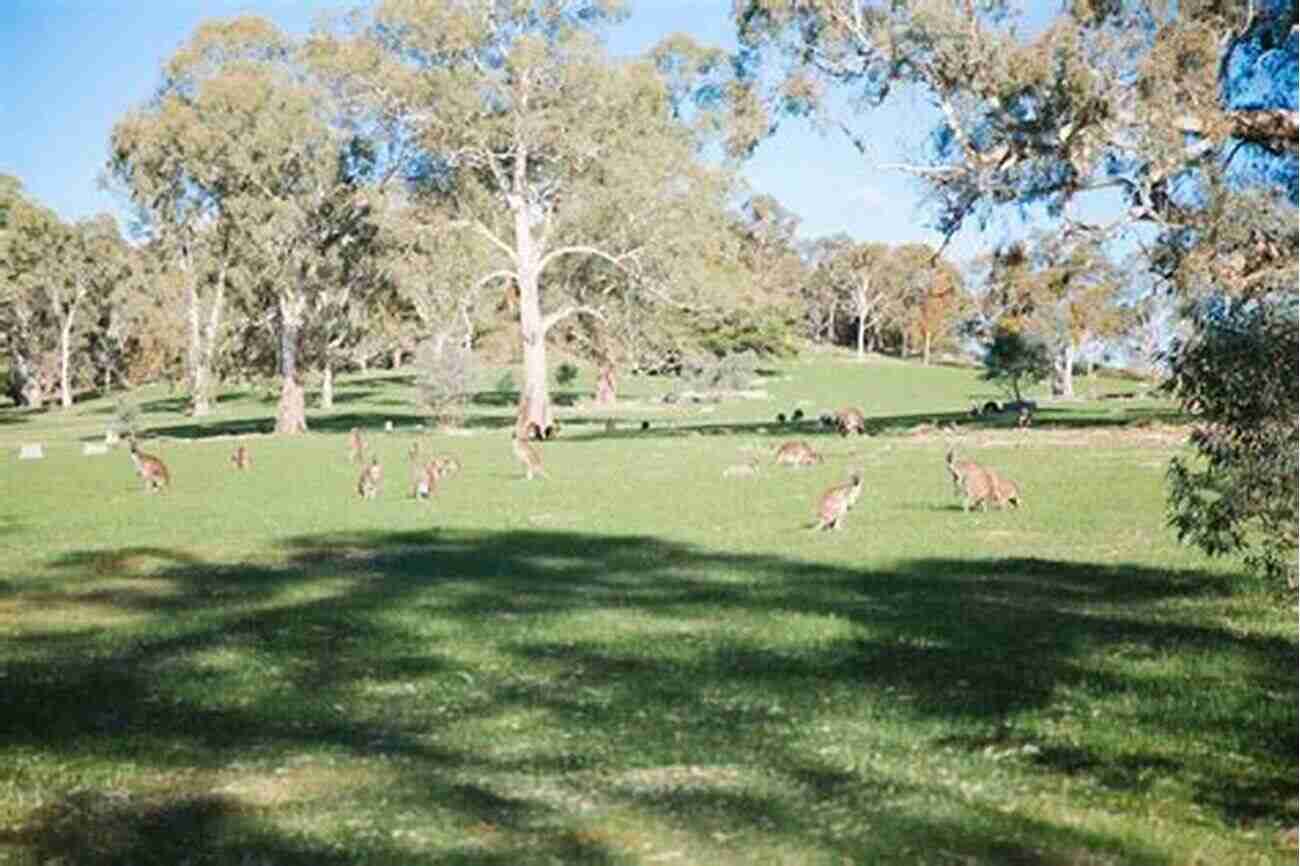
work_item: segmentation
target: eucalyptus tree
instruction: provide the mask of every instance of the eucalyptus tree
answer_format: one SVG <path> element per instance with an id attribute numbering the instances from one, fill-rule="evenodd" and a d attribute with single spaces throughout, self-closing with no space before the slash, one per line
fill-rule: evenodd
<path id="1" fill-rule="evenodd" d="M 828 307 L 835 311 L 843 310 L 854 323 L 855 345 L 859 360 L 864 360 L 867 351 L 876 349 L 883 327 L 897 315 L 897 293 L 892 291 L 895 275 L 888 267 L 889 245 L 881 243 L 856 243 L 845 239 L 839 243 L 826 245 L 823 256 L 808 280 L 808 286 L 818 307 Z"/>
<path id="2" fill-rule="evenodd" d="M 303 394 L 299 378 L 299 355 L 309 314 L 332 273 L 329 259 L 337 246 L 356 241 L 369 208 L 361 176 L 369 167 L 359 136 L 338 124 L 328 91 L 306 71 L 296 44 L 264 19 L 248 16 L 204 23 L 166 64 L 163 84 L 154 99 L 115 128 L 112 169 L 129 190 L 159 238 L 169 243 L 180 268 L 187 270 L 191 333 L 190 366 L 196 411 L 206 411 L 209 376 L 234 267 L 244 276 L 237 300 L 244 314 L 255 319 L 272 312 L 282 386 L 276 432 L 301 432 L 306 428 Z M 203 243 L 209 265 L 205 271 L 196 267 L 195 251 Z"/>
<path id="3" fill-rule="evenodd" d="M 929 365 L 936 342 L 952 335 L 958 322 L 970 306 L 959 270 L 926 243 L 910 243 L 897 246 L 892 253 L 889 264 L 896 275 L 895 300 L 896 309 L 895 322 L 904 335 L 904 355 L 914 342 L 919 345 L 923 364 Z"/>
<path id="4" fill-rule="evenodd" d="M 684 240 L 706 220 L 698 203 L 725 198 L 727 175 L 698 161 L 696 135 L 674 116 L 671 95 L 652 61 L 612 61 L 601 46 L 600 29 L 624 14 L 620 0 L 546 0 L 542 2 L 419 2 L 384 0 L 346 31 L 318 34 L 311 46 L 318 68 L 330 74 L 347 101 L 368 107 L 374 127 L 418 144 L 425 171 L 422 192 L 445 211 L 450 225 L 467 234 L 491 256 L 473 285 L 506 284 L 515 294 L 524 373 L 523 393 L 533 420 L 545 427 L 551 414 L 547 376 L 547 336 L 574 315 L 607 320 L 606 303 L 617 293 L 661 298 L 674 280 L 657 278 L 671 253 L 691 252 Z M 621 282 L 584 283 L 556 278 L 558 265 L 575 257 L 598 257 L 625 276 Z"/>
<path id="5" fill-rule="evenodd" d="M 183 286 L 188 338 L 186 369 L 193 415 L 202 416 L 210 412 L 216 355 L 230 306 L 228 274 L 238 261 L 237 228 L 231 205 L 247 188 L 244 174 L 248 128 L 240 128 L 241 86 L 254 80 L 260 66 L 286 59 L 292 46 L 269 22 L 254 17 L 204 23 L 165 64 L 163 79 L 152 98 L 116 123 L 110 135 L 109 177 L 132 201 L 139 230 L 164 272 L 175 272 Z"/>
<path id="6" fill-rule="evenodd" d="M 66 409 L 73 405 L 73 353 L 79 350 L 88 330 L 100 317 L 99 312 L 108 306 L 119 285 L 127 280 L 130 272 L 130 257 L 113 217 L 102 214 L 96 217 L 58 228 L 55 233 L 53 246 L 37 272 L 58 333 L 58 375 L 61 406 Z"/>
<path id="7" fill-rule="evenodd" d="M 54 212 L 29 198 L 16 178 L 0 174 L 0 340 L 8 357 L 9 396 L 19 405 L 41 409 L 57 378 L 57 341 L 58 327 L 49 302 L 47 265 L 66 229 Z"/>

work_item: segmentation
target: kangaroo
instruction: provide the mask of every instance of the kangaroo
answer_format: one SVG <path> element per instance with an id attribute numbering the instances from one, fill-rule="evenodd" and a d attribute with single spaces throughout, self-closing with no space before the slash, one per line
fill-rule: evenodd
<path id="1" fill-rule="evenodd" d="M 1022 503 L 1022 494 L 1016 482 L 991 471 L 989 473 L 994 483 L 994 501 L 999 509 L 1009 505 L 1013 508 L 1019 508 Z"/>
<path id="2" fill-rule="evenodd" d="M 353 463 L 364 462 L 365 446 L 365 441 L 359 428 L 353 427 L 349 435 L 349 460 Z"/>
<path id="3" fill-rule="evenodd" d="M 377 497 L 382 479 L 382 467 L 377 457 L 372 459 L 371 463 L 363 468 L 358 480 L 357 489 L 359 496 L 364 499 L 372 499 Z"/>
<path id="4" fill-rule="evenodd" d="M 433 467 L 439 480 L 451 477 L 460 471 L 461 467 L 461 463 L 456 457 L 449 455 L 442 455 L 434 458 L 430 465 Z"/>
<path id="5" fill-rule="evenodd" d="M 241 471 L 251 469 L 252 465 L 251 455 L 246 445 L 241 444 L 235 449 L 230 458 L 230 460 L 234 468 Z"/>
<path id="6" fill-rule="evenodd" d="M 165 464 L 160 458 L 140 451 L 133 436 L 129 445 L 129 453 L 137 475 L 144 481 L 146 492 L 157 492 L 170 486 L 170 474 Z"/>
<path id="7" fill-rule="evenodd" d="M 947 469 L 953 480 L 955 493 L 963 497 L 963 511 L 969 511 L 972 506 L 983 507 L 986 511 L 989 502 L 996 501 L 996 476 L 989 469 L 970 461 L 955 461 L 954 452 L 950 450 L 946 458 Z"/>
<path id="8" fill-rule="evenodd" d="M 536 475 L 546 476 L 543 467 L 542 459 L 539 449 L 525 438 L 520 438 L 517 433 L 512 438 L 513 453 L 523 466 L 526 474 L 526 480 L 531 480 Z"/>
<path id="9" fill-rule="evenodd" d="M 802 466 L 811 466 L 822 462 L 822 457 L 813 450 L 804 440 L 792 440 L 781 445 L 776 454 L 775 461 L 779 465 Z"/>
<path id="10" fill-rule="evenodd" d="M 866 434 L 865 417 L 861 410 L 853 407 L 837 410 L 835 414 L 835 425 L 841 435 L 846 437 L 851 433 Z"/>
<path id="11" fill-rule="evenodd" d="M 831 487 L 822 494 L 818 507 L 818 521 L 813 528 L 817 530 L 831 529 L 836 530 L 841 528 L 846 514 L 857 502 L 861 494 L 863 483 L 863 474 L 859 471 L 854 471 L 847 482 Z"/>
<path id="12" fill-rule="evenodd" d="M 422 467 L 416 467 L 414 475 L 413 497 L 419 499 L 430 499 L 436 492 L 439 477 L 434 463 L 432 461 Z"/>

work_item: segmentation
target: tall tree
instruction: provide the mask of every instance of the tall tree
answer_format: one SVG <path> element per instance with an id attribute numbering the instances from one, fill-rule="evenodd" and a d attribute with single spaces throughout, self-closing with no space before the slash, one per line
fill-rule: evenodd
<path id="1" fill-rule="evenodd" d="M 0 337 L 9 360 L 9 395 L 19 405 L 40 409 L 58 378 L 58 328 L 48 296 L 49 278 L 48 267 L 66 230 L 53 211 L 28 198 L 16 178 L 0 174 Z"/>
<path id="2" fill-rule="evenodd" d="M 479 280 L 512 283 L 517 294 L 518 328 L 524 362 L 523 394 L 533 421 L 545 427 L 551 415 L 547 373 L 547 337 L 558 324 L 576 315 L 604 317 L 595 297 L 566 295 L 564 287 L 580 285 L 555 278 L 557 265 L 570 257 L 595 256 L 619 269 L 633 286 L 651 254 L 668 248 L 698 224 L 696 202 L 719 194 L 726 177 L 697 161 L 695 136 L 673 116 L 670 93 L 649 61 L 613 62 L 600 46 L 599 28 L 624 14 L 619 0 L 554 0 L 505 4 L 490 2 L 389 2 L 378 2 L 368 20 L 350 32 L 316 37 L 313 48 L 319 67 L 330 71 L 347 99 L 369 106 L 375 126 L 419 143 L 424 163 L 425 192 L 447 210 L 453 224 L 477 240 L 494 258 Z"/>

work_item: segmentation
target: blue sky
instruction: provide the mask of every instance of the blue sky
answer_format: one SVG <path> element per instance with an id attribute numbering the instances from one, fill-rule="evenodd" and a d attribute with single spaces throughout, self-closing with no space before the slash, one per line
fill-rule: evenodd
<path id="1" fill-rule="evenodd" d="M 0 57 L 6 58 L 6 73 L 0 76 L 0 172 L 18 176 L 30 195 L 68 220 L 115 208 L 113 197 L 97 188 L 96 178 L 106 158 L 109 130 L 130 108 L 147 100 L 158 82 L 161 65 L 204 19 L 253 12 L 269 16 L 288 32 L 305 33 L 318 13 L 337 8 L 339 3 L 298 0 L 5 0 L 0 22 Z M 800 124 L 787 123 L 742 169 L 753 190 L 771 194 L 802 218 L 801 235 L 808 238 L 843 231 L 860 240 L 939 242 L 939 236 L 925 227 L 925 215 L 918 210 L 919 190 L 905 174 L 874 167 L 896 159 L 921 142 L 935 115 L 923 101 L 904 97 L 873 116 L 872 154 L 866 159 L 840 134 L 821 135 Z M 735 42 L 728 15 L 729 0 L 635 0 L 632 17 L 611 35 L 610 48 L 619 55 L 640 52 L 671 32 L 685 31 L 701 41 L 731 47 Z M 957 238 L 949 252 L 963 258 L 991 243 L 970 231 Z"/>

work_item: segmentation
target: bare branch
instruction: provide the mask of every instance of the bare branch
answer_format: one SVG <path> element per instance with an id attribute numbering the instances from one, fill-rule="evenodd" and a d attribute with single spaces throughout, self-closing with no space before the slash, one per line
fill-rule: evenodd
<path id="1" fill-rule="evenodd" d="M 545 255 L 539 264 L 538 270 L 540 274 L 555 259 L 563 255 L 576 254 L 586 254 L 595 256 L 606 260 L 618 267 L 625 270 L 625 261 L 636 255 L 640 247 L 616 256 L 598 248 L 581 245 L 575 245 L 558 248 Z"/>
<path id="2" fill-rule="evenodd" d="M 572 315 L 579 314 L 587 315 L 597 319 L 603 323 L 608 321 L 600 310 L 583 305 L 570 305 L 547 315 L 542 318 L 541 331 L 544 336 L 558 322 Z"/>

